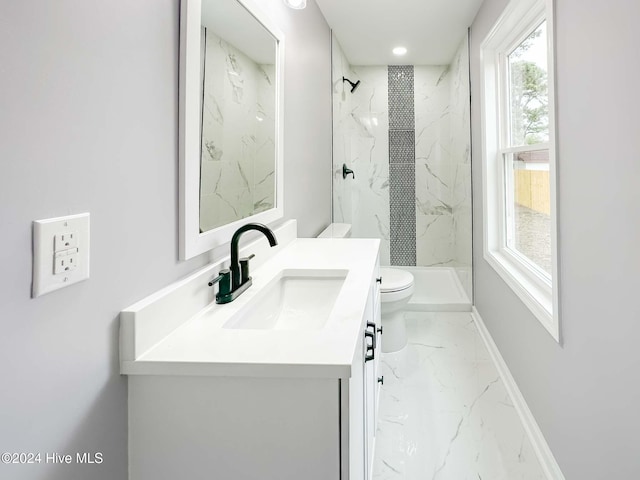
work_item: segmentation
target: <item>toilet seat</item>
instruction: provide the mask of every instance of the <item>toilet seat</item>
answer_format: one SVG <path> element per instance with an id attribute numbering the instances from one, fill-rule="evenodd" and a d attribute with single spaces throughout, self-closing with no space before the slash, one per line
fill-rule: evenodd
<path id="1" fill-rule="evenodd" d="M 382 282 L 380 288 L 381 293 L 390 293 L 397 292 L 408 289 L 414 285 L 414 278 L 412 274 L 403 270 L 392 268 L 381 268 L 380 271 L 382 278 Z"/>

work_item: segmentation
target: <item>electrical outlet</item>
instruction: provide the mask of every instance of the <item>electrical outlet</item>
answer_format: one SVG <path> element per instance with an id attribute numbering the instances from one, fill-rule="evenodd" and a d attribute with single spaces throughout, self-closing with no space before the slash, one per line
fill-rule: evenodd
<path id="1" fill-rule="evenodd" d="M 89 278 L 89 213 L 35 221 L 33 231 L 33 250 L 34 254 L 33 271 L 32 296 L 36 297 L 79 282 Z"/>
<path id="2" fill-rule="evenodd" d="M 76 269 L 78 265 L 78 249 L 74 248 L 57 253 L 55 253 L 54 258 L 54 275 L 66 274 Z"/>
<path id="3" fill-rule="evenodd" d="M 77 247 L 76 249 L 72 249 L 67 255 L 67 262 L 68 270 L 65 271 L 70 271 L 74 270 L 78 267 L 79 263 L 79 253 Z"/>
<path id="4" fill-rule="evenodd" d="M 78 236 L 76 232 L 63 232 L 55 235 L 54 244 L 54 252 L 60 252 L 67 249 L 76 248 L 78 245 Z"/>

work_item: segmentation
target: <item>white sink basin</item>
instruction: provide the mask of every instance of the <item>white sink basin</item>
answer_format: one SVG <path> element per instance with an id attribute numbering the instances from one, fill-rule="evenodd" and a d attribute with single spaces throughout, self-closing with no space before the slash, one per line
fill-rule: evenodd
<path id="1" fill-rule="evenodd" d="M 323 328 L 331 313 L 349 270 L 316 269 L 312 270 L 294 269 L 288 269 L 282 271 L 267 285 L 243 308 L 223 325 L 223 328 L 239 329 L 298 330 L 318 330 Z"/>

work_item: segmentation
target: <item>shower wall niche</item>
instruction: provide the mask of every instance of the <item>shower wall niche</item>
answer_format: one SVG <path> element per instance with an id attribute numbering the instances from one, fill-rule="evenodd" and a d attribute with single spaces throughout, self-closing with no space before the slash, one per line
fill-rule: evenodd
<path id="1" fill-rule="evenodd" d="M 332 37 L 333 74 L 333 221 L 352 223 L 352 236 L 381 239 L 381 263 L 385 265 L 454 268 L 467 296 L 471 299 L 471 233 L 470 99 L 467 37 L 463 39 L 449 66 L 351 66 L 338 41 Z M 343 164 L 355 171 L 355 179 L 342 177 Z M 355 92 L 343 78 L 361 82 Z"/>

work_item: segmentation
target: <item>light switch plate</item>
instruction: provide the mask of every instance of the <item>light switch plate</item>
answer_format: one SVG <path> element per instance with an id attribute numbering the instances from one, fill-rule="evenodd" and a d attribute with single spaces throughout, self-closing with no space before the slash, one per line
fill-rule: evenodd
<path id="1" fill-rule="evenodd" d="M 90 217 L 89 213 L 34 221 L 33 228 L 33 250 L 34 254 L 33 269 L 32 297 L 36 297 L 79 282 L 89 278 L 89 235 Z"/>

